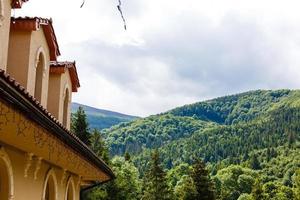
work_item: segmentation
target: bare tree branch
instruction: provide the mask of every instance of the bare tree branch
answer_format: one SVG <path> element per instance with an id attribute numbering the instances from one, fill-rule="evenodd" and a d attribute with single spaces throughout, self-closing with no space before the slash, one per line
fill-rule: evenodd
<path id="1" fill-rule="evenodd" d="M 125 20 L 122 10 L 121 6 L 122 6 L 121 0 L 117 0 L 119 1 L 119 5 L 117 5 L 117 7 L 119 11 L 124 24 L 124 29 L 127 30 L 126 20 Z"/>
<path id="2" fill-rule="evenodd" d="M 127 30 L 127 26 L 126 21 L 123 14 L 121 6 L 122 6 L 122 4 L 121 0 L 118 0 L 119 4 L 117 6 L 119 12 L 123 21 L 124 25 L 124 29 Z M 83 1 L 80 7 L 81 8 L 84 6 L 85 2 L 85 0 L 83 0 Z"/>
<path id="3" fill-rule="evenodd" d="M 80 7 L 81 8 L 84 6 L 85 2 L 85 0 L 83 0 L 83 1 Z"/>

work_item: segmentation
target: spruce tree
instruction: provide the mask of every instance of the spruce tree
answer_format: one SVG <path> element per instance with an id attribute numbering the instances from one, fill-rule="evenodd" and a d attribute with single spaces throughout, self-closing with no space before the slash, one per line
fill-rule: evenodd
<path id="1" fill-rule="evenodd" d="M 257 200 L 264 200 L 264 194 L 261 183 L 259 182 L 261 182 L 258 178 L 255 182 L 255 183 L 252 189 L 252 193 L 251 193 L 254 199 Z"/>
<path id="2" fill-rule="evenodd" d="M 109 154 L 108 149 L 103 139 L 99 130 L 95 129 L 94 129 L 91 134 L 90 139 L 90 147 L 94 152 L 96 155 L 102 159 L 107 163 L 111 162 L 110 161 L 109 158 Z"/>
<path id="3" fill-rule="evenodd" d="M 166 178 L 166 174 L 164 170 L 162 168 L 160 164 L 160 161 L 158 149 L 154 151 L 151 156 L 150 166 L 147 172 L 146 173 L 144 181 L 144 193 L 142 199 L 145 200 L 171 200 L 172 198 L 171 192 L 169 189 Z"/>
<path id="4" fill-rule="evenodd" d="M 201 160 L 197 160 L 193 167 L 193 169 L 191 175 L 192 178 L 197 192 L 196 199 L 199 200 L 215 200 L 216 198 L 215 196 L 214 185 L 212 181 L 209 176 L 208 170 L 206 168 L 205 163 Z"/>
<path id="5" fill-rule="evenodd" d="M 296 200 L 300 200 L 300 169 L 299 169 L 295 172 L 294 177 L 294 191 L 296 199 Z"/>
<path id="6" fill-rule="evenodd" d="M 130 162 L 131 160 L 131 155 L 126 151 L 124 156 L 125 160 L 126 161 Z"/>
<path id="7" fill-rule="evenodd" d="M 77 113 L 72 114 L 72 118 L 71 131 L 83 142 L 87 145 L 90 145 L 90 136 L 87 119 L 84 109 L 80 106 L 76 112 Z"/>
<path id="8" fill-rule="evenodd" d="M 252 169 L 257 170 L 261 169 L 260 163 L 256 154 L 253 154 L 250 161 L 250 165 Z"/>

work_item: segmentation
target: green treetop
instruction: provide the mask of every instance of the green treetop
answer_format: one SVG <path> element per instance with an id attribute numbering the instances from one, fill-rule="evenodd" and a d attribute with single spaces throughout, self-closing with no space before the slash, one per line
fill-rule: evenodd
<path id="1" fill-rule="evenodd" d="M 84 109 L 81 107 L 80 106 L 76 112 L 77 113 L 72 114 L 72 117 L 71 130 L 79 139 L 87 145 L 91 144 L 90 143 L 90 136 L 87 119 Z"/>
<path id="2" fill-rule="evenodd" d="M 161 168 L 159 154 L 158 150 L 155 150 L 152 154 L 150 163 L 150 167 L 146 174 L 144 182 L 145 184 L 144 189 L 144 193 L 142 199 L 145 200 L 167 200 L 172 199 L 170 190 L 169 189 L 167 182 L 166 175 L 165 171 Z"/>
<path id="3" fill-rule="evenodd" d="M 206 168 L 205 163 L 201 160 L 197 160 L 193 167 L 193 169 L 191 175 L 192 178 L 197 192 L 196 199 L 199 200 L 213 200 L 217 197 L 215 197 L 214 185 L 209 176 L 208 170 Z"/>

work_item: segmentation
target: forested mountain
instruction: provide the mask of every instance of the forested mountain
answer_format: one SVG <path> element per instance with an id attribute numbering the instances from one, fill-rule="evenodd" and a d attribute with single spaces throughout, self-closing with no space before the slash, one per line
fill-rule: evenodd
<path id="1" fill-rule="evenodd" d="M 202 159 L 206 164 L 214 183 L 216 199 L 233 200 L 253 200 L 260 199 L 267 200 L 271 199 L 278 200 L 300 199 L 300 90 L 258 90 L 229 96 L 222 97 L 176 108 L 167 112 L 145 118 L 141 118 L 126 123 L 122 123 L 102 131 L 102 135 L 106 141 L 111 157 L 125 156 L 125 162 L 133 164 L 130 169 L 137 168 L 138 172 L 134 172 L 135 180 L 142 183 L 151 162 L 151 155 L 154 150 L 160 153 L 162 167 L 168 171 L 167 180 L 174 196 L 170 199 L 196 199 L 187 194 L 197 194 L 191 174 L 191 167 L 196 160 Z M 136 199 L 140 199 L 143 192 L 143 187 L 136 187 Z M 121 170 L 117 168 L 118 173 L 125 173 Z"/>
<path id="2" fill-rule="evenodd" d="M 270 123 L 286 123 L 279 120 L 272 119 L 277 110 L 282 116 L 286 110 L 281 108 L 287 106 L 292 109 L 288 102 L 297 104 L 297 98 L 300 98 L 300 92 L 287 90 L 269 91 L 258 90 L 230 96 L 223 97 L 211 100 L 176 108 L 166 113 L 152 116 L 127 123 L 123 123 L 103 131 L 112 155 L 123 155 L 126 151 L 132 154 L 137 154 L 143 151 L 143 155 L 148 152 L 143 148 L 150 149 L 161 147 L 167 149 L 177 146 L 173 152 L 182 150 L 184 153 L 177 152 L 186 158 L 179 159 L 187 161 L 187 157 L 194 155 L 198 151 L 200 155 L 201 149 L 206 152 L 204 158 L 208 161 L 222 159 L 228 156 L 228 152 L 224 148 L 224 146 L 230 146 L 227 148 L 235 148 L 236 142 L 244 143 L 244 140 L 251 142 L 250 148 L 254 145 L 265 147 L 265 142 L 262 144 L 254 142 L 260 136 L 259 140 L 263 140 L 270 135 L 270 143 L 282 135 L 275 134 L 261 134 L 261 130 L 270 132 L 269 127 L 275 127 Z M 216 149 L 214 155 L 208 154 L 210 148 Z M 223 149 L 223 152 L 217 152 L 217 149 Z M 173 156 L 172 160 L 177 158 Z M 184 146 L 188 143 L 188 147 Z M 192 149 L 190 153 L 189 148 Z"/>
<path id="3" fill-rule="evenodd" d="M 72 113 L 75 113 L 78 109 L 80 105 L 83 109 L 84 109 L 87 116 L 87 119 L 91 129 L 95 128 L 100 129 L 109 128 L 114 125 L 116 125 L 122 122 L 128 122 L 138 118 L 139 117 L 133 116 L 132 116 L 120 113 L 96 108 L 84 105 L 77 103 L 72 103 L 71 109 Z"/>

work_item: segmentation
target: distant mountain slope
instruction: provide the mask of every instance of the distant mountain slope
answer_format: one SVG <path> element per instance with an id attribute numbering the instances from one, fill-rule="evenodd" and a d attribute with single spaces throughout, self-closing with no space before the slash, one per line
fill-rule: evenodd
<path id="1" fill-rule="evenodd" d="M 208 121 L 212 121 L 221 124 L 234 124 L 241 121 L 249 121 L 260 115 L 264 113 L 271 107 L 276 103 L 291 95 L 292 91 L 290 90 L 257 90 L 238 94 L 216 98 L 211 100 L 200 102 L 176 108 L 170 111 L 171 114 L 178 116 L 192 116 L 202 120 Z"/>
<path id="2" fill-rule="evenodd" d="M 149 157 L 149 150 L 156 148 L 160 148 L 165 165 L 169 168 L 183 161 L 190 162 L 193 156 L 201 156 L 205 161 L 214 162 L 230 157 L 239 160 L 240 156 L 246 154 L 255 149 L 260 149 L 268 147 L 275 147 L 286 144 L 289 138 L 297 138 L 295 131 L 300 128 L 299 120 L 300 116 L 300 90 L 257 90 L 230 96 L 222 97 L 176 108 L 170 111 L 165 113 L 144 118 L 121 124 L 108 129 L 104 130 L 104 134 L 112 155 L 123 155 L 126 151 L 136 156 L 136 161 L 140 167 L 146 164 Z"/>
<path id="3" fill-rule="evenodd" d="M 84 105 L 77 103 L 72 103 L 72 105 L 71 109 L 72 113 L 76 112 L 76 111 L 80 105 L 84 110 L 87 115 L 88 123 L 89 121 L 90 128 L 94 128 L 101 129 L 109 128 L 120 123 L 124 122 L 128 122 L 138 118 L 139 117 L 133 116 L 132 116 L 120 113 L 96 108 Z"/>

